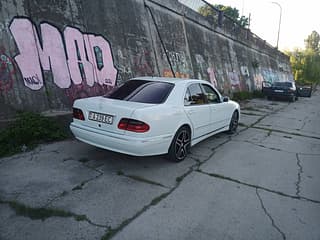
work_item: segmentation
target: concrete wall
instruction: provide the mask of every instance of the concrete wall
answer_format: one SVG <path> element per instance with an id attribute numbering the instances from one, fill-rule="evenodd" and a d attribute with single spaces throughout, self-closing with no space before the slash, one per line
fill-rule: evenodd
<path id="1" fill-rule="evenodd" d="M 221 26 L 213 25 L 200 15 L 175 0 L 53 0 L 0 0 L 0 118 L 19 110 L 31 110 L 41 112 L 51 110 L 70 110 L 74 99 L 103 94 L 132 77 L 145 75 L 164 76 L 172 76 L 172 67 L 176 76 L 204 79 L 212 82 L 225 94 L 230 94 L 235 91 L 260 89 L 262 80 L 274 81 L 279 80 L 292 80 L 288 57 L 257 38 L 247 30 L 238 28 L 227 22 Z"/>

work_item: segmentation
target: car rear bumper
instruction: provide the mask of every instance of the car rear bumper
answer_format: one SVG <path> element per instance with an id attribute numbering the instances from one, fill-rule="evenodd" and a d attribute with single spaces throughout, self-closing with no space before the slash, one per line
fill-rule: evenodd
<path id="1" fill-rule="evenodd" d="M 74 122 L 70 123 L 70 128 L 75 137 L 79 140 L 88 144 L 101 148 L 113 151 L 135 156 L 147 156 L 165 154 L 167 153 L 173 136 L 171 135 L 166 135 L 149 138 L 141 138 L 124 135 L 117 134 L 96 129 L 80 125 Z"/>
<path id="2" fill-rule="evenodd" d="M 291 93 L 287 92 L 272 92 L 274 91 L 270 92 L 267 94 L 266 95 L 267 97 L 282 98 L 289 98 L 296 97 L 296 93 L 292 92 Z"/>

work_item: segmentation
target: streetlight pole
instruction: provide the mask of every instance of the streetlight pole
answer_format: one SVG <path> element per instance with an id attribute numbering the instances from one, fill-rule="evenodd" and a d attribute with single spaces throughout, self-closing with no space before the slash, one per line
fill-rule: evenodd
<path id="1" fill-rule="evenodd" d="M 272 3 L 277 5 L 280 9 L 279 24 L 278 28 L 277 43 L 276 47 L 278 50 L 279 39 L 280 31 L 281 21 L 282 13 L 282 9 L 281 5 L 277 2 L 272 2 Z"/>

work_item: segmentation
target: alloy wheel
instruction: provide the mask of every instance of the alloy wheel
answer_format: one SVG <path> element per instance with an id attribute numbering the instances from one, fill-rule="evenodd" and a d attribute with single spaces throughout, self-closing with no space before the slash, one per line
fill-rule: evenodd
<path id="1" fill-rule="evenodd" d="M 181 129 L 178 133 L 175 143 L 175 156 L 177 161 L 181 161 L 187 156 L 188 150 L 190 146 L 190 135 L 188 130 L 186 129 Z"/>
<path id="2" fill-rule="evenodd" d="M 238 116 L 238 112 L 235 111 L 232 116 L 229 127 L 229 133 L 235 133 L 238 126 L 238 120 L 239 120 Z"/>

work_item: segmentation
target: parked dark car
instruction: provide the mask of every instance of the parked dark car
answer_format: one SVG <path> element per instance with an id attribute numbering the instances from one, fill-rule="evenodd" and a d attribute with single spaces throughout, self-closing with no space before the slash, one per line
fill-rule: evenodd
<path id="1" fill-rule="evenodd" d="M 294 82 L 291 82 L 287 81 L 285 82 L 276 82 L 272 83 L 268 82 L 263 82 L 262 89 L 263 94 L 267 97 L 268 100 L 272 100 L 274 98 L 284 99 L 288 99 L 291 103 L 298 99 L 298 96 L 297 89 Z"/>
<path id="2" fill-rule="evenodd" d="M 303 86 L 297 86 L 297 95 L 300 97 L 311 97 L 312 92 L 312 88 L 311 84 L 310 86 L 305 85 Z"/>

